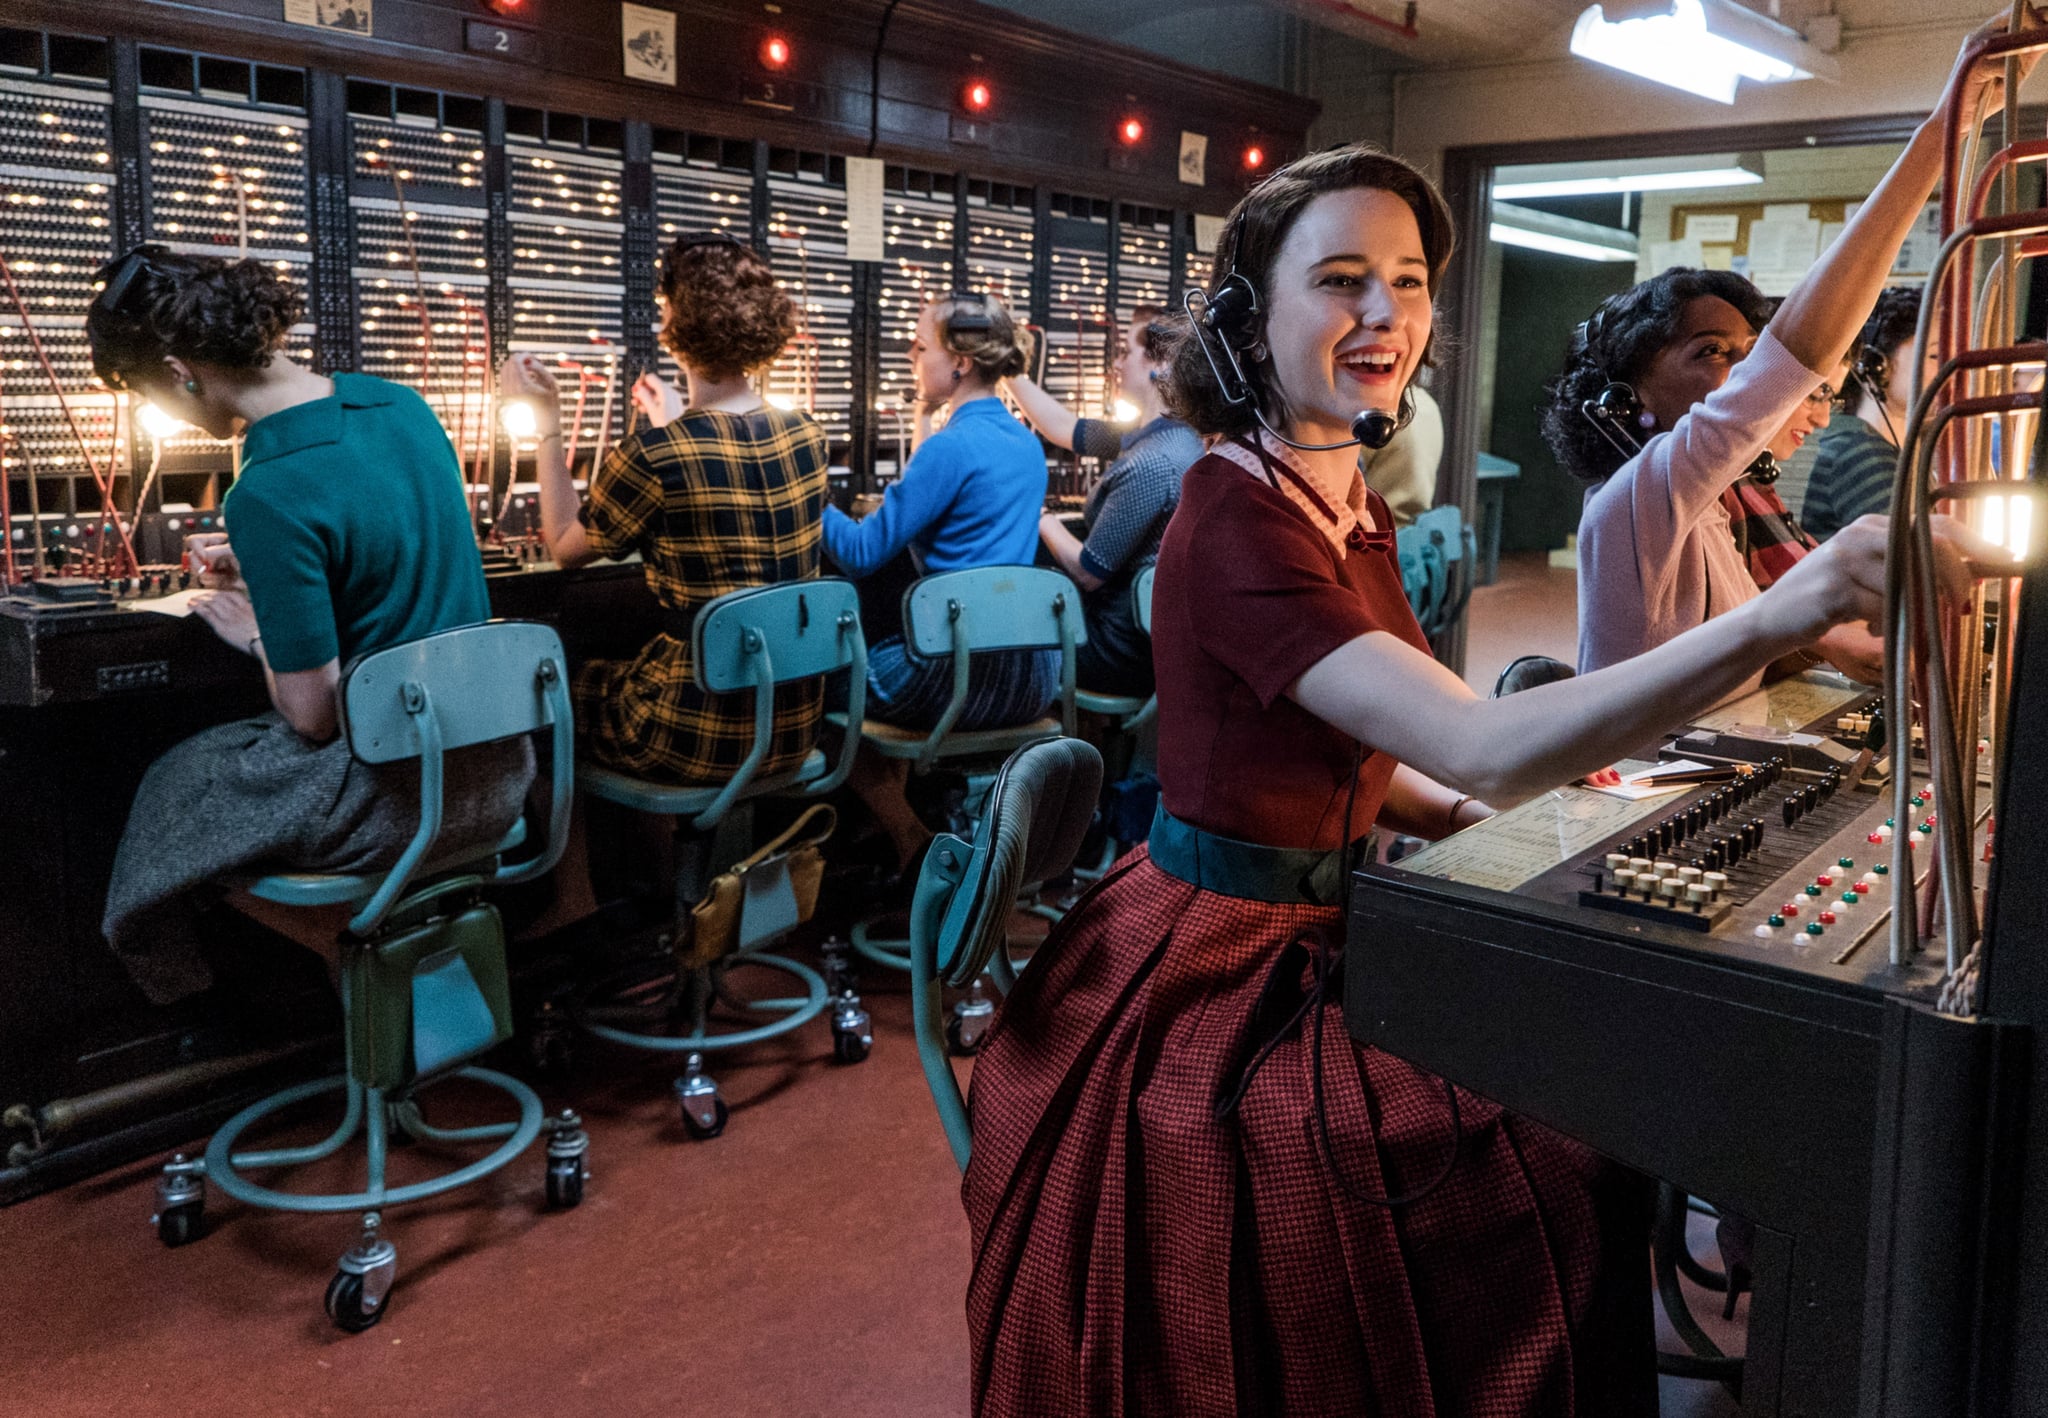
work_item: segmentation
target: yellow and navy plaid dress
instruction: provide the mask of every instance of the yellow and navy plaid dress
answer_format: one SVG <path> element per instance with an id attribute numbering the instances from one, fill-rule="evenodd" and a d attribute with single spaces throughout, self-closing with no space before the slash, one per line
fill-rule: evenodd
<path id="1" fill-rule="evenodd" d="M 695 686 L 686 624 L 701 606 L 730 591 L 818 576 L 822 511 L 827 495 L 827 444 L 821 428 L 807 416 L 766 408 L 746 415 L 699 410 L 625 440 L 610 453 L 594 478 L 582 517 L 593 549 L 606 556 L 643 555 L 648 584 L 681 632 L 660 634 L 632 661 L 600 660 L 581 665 L 573 681 L 577 729 L 599 762 L 638 776 L 674 783 L 719 783 L 741 765 L 753 740 L 753 693 L 707 694 Z M 774 739 L 762 775 L 793 769 L 814 745 L 822 711 L 822 680 L 778 687 Z"/>

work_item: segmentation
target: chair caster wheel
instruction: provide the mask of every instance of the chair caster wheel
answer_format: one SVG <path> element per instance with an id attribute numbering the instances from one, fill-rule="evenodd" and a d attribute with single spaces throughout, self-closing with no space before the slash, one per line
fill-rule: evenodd
<path id="1" fill-rule="evenodd" d="M 983 995 L 981 980 L 977 977 L 972 983 L 969 996 L 955 1004 L 946 1021 L 945 1033 L 949 1052 L 956 1057 L 970 1057 L 978 1054 L 995 1010 L 994 1004 Z"/>
<path id="2" fill-rule="evenodd" d="M 832 1022 L 834 1056 L 840 1064 L 854 1064 L 864 1061 L 871 1051 L 873 1040 L 870 1016 L 861 1006 L 859 999 L 851 990 L 845 990 L 835 1004 Z"/>
<path id="3" fill-rule="evenodd" d="M 182 1246 L 198 1238 L 202 1230 L 203 1204 L 195 1203 L 167 1208 L 159 1212 L 156 1218 L 157 1235 L 163 1245 L 170 1248 Z"/>
<path id="4" fill-rule="evenodd" d="M 172 1248 L 185 1245 L 201 1236 L 205 1196 L 204 1159 L 188 1159 L 180 1152 L 166 1164 L 156 1187 L 156 1208 L 152 1220 L 162 1245 Z"/>
<path id="5" fill-rule="evenodd" d="M 548 1119 L 544 1126 L 548 1136 L 545 1184 L 547 1204 L 550 1209 L 565 1209 L 576 1206 L 581 1200 L 587 1173 L 586 1158 L 589 1140 L 576 1113 L 566 1109 L 558 1116 Z"/>
<path id="6" fill-rule="evenodd" d="M 325 1311 L 338 1328 L 349 1333 L 360 1333 L 374 1326 L 383 1317 L 386 1307 L 383 1303 L 367 1310 L 364 1305 L 364 1276 L 344 1270 L 335 1272 L 326 1290 Z"/>
<path id="7" fill-rule="evenodd" d="M 695 1140 L 707 1140 L 721 1136 L 729 1117 L 729 1110 L 716 1085 L 703 1071 L 702 1054 L 692 1054 L 686 1059 L 686 1074 L 674 1084 L 682 1123 L 687 1134 Z"/>
<path id="8" fill-rule="evenodd" d="M 546 1194 L 548 1207 L 558 1210 L 572 1208 L 581 1202 L 586 1174 L 581 1157 L 567 1160 L 549 1159 L 546 1175 Z"/>
<path id="9" fill-rule="evenodd" d="M 342 1257 L 326 1291 L 324 1306 L 329 1317 L 343 1332 L 360 1333 L 376 1324 L 388 1308 L 388 1297 L 396 1272 L 396 1248 L 379 1234 L 380 1213 L 365 1213 L 359 1239 Z"/>

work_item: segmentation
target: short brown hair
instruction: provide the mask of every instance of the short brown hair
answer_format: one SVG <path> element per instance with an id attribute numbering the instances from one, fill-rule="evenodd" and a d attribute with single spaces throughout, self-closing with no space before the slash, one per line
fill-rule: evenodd
<path id="1" fill-rule="evenodd" d="M 798 331 L 795 305 L 777 283 L 770 264 L 751 248 L 734 241 L 693 241 L 683 238 L 670 247 L 662 266 L 660 288 L 665 307 L 660 331 L 662 344 L 680 362 L 711 380 L 727 380 L 756 370 L 772 362 Z"/>
<path id="2" fill-rule="evenodd" d="M 1002 378 L 1023 374 L 1030 366 L 1033 349 L 1032 334 L 1020 326 L 1005 303 L 992 293 L 965 297 L 953 293 L 932 302 L 929 306 L 947 352 L 968 357 L 981 381 L 992 383 Z M 977 317 L 986 312 L 987 328 L 953 329 L 953 317 L 962 313 Z"/>
<path id="3" fill-rule="evenodd" d="M 1428 265 L 1428 288 L 1433 297 L 1455 246 L 1451 211 L 1429 180 L 1414 167 L 1366 143 L 1352 143 L 1310 154 L 1278 170 L 1255 186 L 1233 209 L 1219 238 L 1206 295 L 1214 301 L 1231 275 L 1242 276 L 1255 290 L 1262 310 L 1270 307 L 1272 270 L 1278 255 L 1299 216 L 1315 198 L 1326 193 L 1363 188 L 1387 191 L 1403 200 L 1415 215 Z M 1280 401 L 1268 366 L 1246 362 L 1252 400 L 1238 405 L 1228 401 L 1192 328 L 1183 322 L 1162 391 L 1168 408 L 1201 434 L 1226 436 L 1246 433 L 1256 427 L 1255 406 L 1273 410 Z M 1432 364 L 1434 337 L 1421 358 L 1424 365 Z"/>
<path id="4" fill-rule="evenodd" d="M 87 313 L 87 331 L 96 373 L 116 387 L 159 368 L 167 356 L 239 371 L 266 367 L 304 311 L 304 301 L 292 283 L 269 266 L 253 259 L 233 260 L 175 252 L 150 244 L 103 266 L 94 281 L 101 287 L 131 259 L 142 266 L 114 310 L 96 298 Z"/>

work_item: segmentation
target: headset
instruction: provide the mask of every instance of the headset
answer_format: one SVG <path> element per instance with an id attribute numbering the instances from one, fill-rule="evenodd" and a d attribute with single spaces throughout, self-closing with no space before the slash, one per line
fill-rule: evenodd
<path id="1" fill-rule="evenodd" d="M 1186 292 L 1182 303 L 1199 345 L 1227 403 L 1236 406 L 1249 404 L 1256 420 L 1267 433 L 1288 447 L 1304 451 L 1327 451 L 1358 445 L 1373 450 L 1383 449 L 1414 416 L 1413 396 L 1404 388 L 1398 414 L 1374 409 L 1362 410 L 1350 422 L 1352 438 L 1334 443 L 1311 444 L 1294 441 L 1274 428 L 1258 405 L 1242 361 L 1255 341 L 1256 322 L 1261 312 L 1257 291 L 1249 280 L 1232 268 L 1212 296 L 1193 286 Z M 1220 363 L 1210 343 L 1211 337 L 1223 353 Z"/>
<path id="2" fill-rule="evenodd" d="M 959 335 L 974 335 L 989 336 L 993 333 L 994 318 L 985 293 L 954 291 L 943 298 L 949 304 L 949 312 L 941 325 L 941 334 L 947 349 L 952 349 Z"/>
<path id="3" fill-rule="evenodd" d="M 1595 396 L 1580 403 L 1579 412 L 1626 461 L 1642 453 L 1645 441 L 1637 435 L 1655 429 L 1656 417 L 1643 406 L 1635 388 L 1625 381 L 1609 380 Z M 1609 306 L 1604 302 L 1587 321 L 1581 323 L 1576 332 L 1580 353 L 1587 353 L 1602 336 Z M 1782 469 L 1768 449 L 1759 453 L 1743 474 L 1761 486 L 1768 486 L 1778 480 Z"/>
<path id="4" fill-rule="evenodd" d="M 1896 445 L 1899 435 L 1889 414 L 1889 390 L 1893 372 L 1892 362 L 1887 352 L 1873 341 L 1866 341 L 1862 345 L 1849 377 L 1859 385 L 1877 407 L 1887 430 Z"/>
<path id="5" fill-rule="evenodd" d="M 173 255 L 170 247 L 159 243 L 143 243 L 101 267 L 94 277 L 95 294 L 87 311 L 87 327 L 95 374 L 108 388 L 122 393 L 130 387 L 115 361 L 121 344 L 133 341 L 135 328 L 143 322 L 143 306 L 152 282 L 164 274 L 154 265 L 157 258 Z"/>

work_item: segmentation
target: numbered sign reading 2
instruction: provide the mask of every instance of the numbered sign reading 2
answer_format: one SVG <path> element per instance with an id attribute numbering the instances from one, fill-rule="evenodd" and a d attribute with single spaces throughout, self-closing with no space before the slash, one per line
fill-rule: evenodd
<path id="1" fill-rule="evenodd" d="M 508 60 L 532 61 L 537 56 L 537 45 L 535 31 L 507 26 L 483 20 L 469 19 L 465 27 L 465 49 Z"/>

